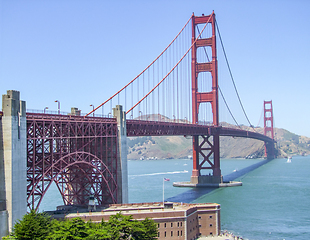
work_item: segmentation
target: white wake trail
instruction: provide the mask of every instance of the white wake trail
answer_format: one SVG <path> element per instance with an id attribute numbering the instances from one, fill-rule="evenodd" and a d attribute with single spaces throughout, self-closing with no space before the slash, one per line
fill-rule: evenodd
<path id="1" fill-rule="evenodd" d="M 182 171 L 165 172 L 151 173 L 145 174 L 133 175 L 129 175 L 129 177 L 133 177 L 146 176 L 162 175 L 173 174 L 177 174 L 188 173 L 188 171 L 186 170 L 184 170 Z"/>

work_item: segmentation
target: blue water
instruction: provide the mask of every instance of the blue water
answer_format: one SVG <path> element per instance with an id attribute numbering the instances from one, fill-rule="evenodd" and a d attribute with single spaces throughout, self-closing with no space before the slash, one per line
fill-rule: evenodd
<path id="1" fill-rule="evenodd" d="M 310 233 L 310 209 L 309 205 L 310 195 L 310 177 L 309 173 L 310 167 L 310 157 L 294 157 L 291 163 L 287 163 L 285 159 L 276 159 L 249 173 L 242 179 L 243 183 L 243 187 L 218 189 L 196 200 L 195 202 L 217 202 L 221 204 L 222 228 L 228 229 L 249 239 L 309 239 Z"/>
<path id="2" fill-rule="evenodd" d="M 308 239 L 310 235 L 310 157 L 293 157 L 292 162 L 287 164 L 286 159 L 275 159 L 237 178 L 243 182 L 243 186 L 239 187 L 223 188 L 208 191 L 201 189 L 177 188 L 172 186 L 172 182 L 183 181 L 189 181 L 192 168 L 192 161 L 179 159 L 164 160 L 128 161 L 129 202 L 140 202 L 163 201 L 163 188 L 165 200 L 176 200 L 181 202 L 191 198 L 191 202 L 216 202 L 221 204 L 221 222 L 222 228 L 250 240 L 281 239 L 294 239 L 301 240 Z M 239 172 L 244 168 L 261 162 L 264 160 L 222 159 L 221 163 L 222 175 L 227 176 L 235 171 Z M 51 210 L 62 203 L 61 198 L 56 188 L 52 187 L 45 196 L 39 210 Z M 163 178 L 169 178 L 170 181 L 163 182 Z M 194 200 L 191 196 L 199 197 Z"/>

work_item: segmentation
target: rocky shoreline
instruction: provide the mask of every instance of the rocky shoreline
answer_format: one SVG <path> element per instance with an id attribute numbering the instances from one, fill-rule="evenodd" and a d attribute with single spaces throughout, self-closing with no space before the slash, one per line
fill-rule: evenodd
<path id="1" fill-rule="evenodd" d="M 225 230 L 223 231 L 222 231 L 221 235 L 217 236 L 211 236 L 198 238 L 198 240 L 206 240 L 210 239 L 223 240 L 245 240 L 245 239 L 239 236 L 234 235 L 234 234 L 229 232 Z"/>

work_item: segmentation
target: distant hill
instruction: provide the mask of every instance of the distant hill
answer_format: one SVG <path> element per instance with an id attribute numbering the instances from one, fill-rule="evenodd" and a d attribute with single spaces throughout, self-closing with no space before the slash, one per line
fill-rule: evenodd
<path id="1" fill-rule="evenodd" d="M 128 138 L 128 159 L 152 159 L 187 158 L 192 155 L 192 141 L 191 137 L 186 138 L 183 136 L 167 136 L 153 137 L 149 136 L 147 137 L 132 137 Z M 264 142 L 252 139 L 227 137 L 220 137 L 220 150 L 221 158 L 262 158 L 264 155 Z M 283 129 L 279 129 L 275 128 L 275 140 L 277 141 L 278 157 L 284 157 L 296 155 L 310 155 L 310 139 L 304 136 L 300 136 Z M 263 128 L 255 128 L 255 132 L 263 133 Z M 223 126 L 234 127 L 235 126 L 224 123 L 222 123 Z M 250 128 L 242 125 L 242 129 L 249 130 Z"/>

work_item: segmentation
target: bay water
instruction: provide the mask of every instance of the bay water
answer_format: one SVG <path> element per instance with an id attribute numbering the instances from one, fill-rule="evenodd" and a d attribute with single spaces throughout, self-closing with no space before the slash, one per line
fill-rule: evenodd
<path id="1" fill-rule="evenodd" d="M 310 239 L 310 158 L 298 156 L 293 158 L 290 164 L 286 159 L 275 159 L 235 179 L 243 182 L 243 186 L 239 187 L 220 188 L 211 190 L 172 187 L 173 182 L 189 181 L 192 169 L 192 159 L 146 160 L 128 160 L 129 202 L 158 202 L 163 201 L 163 195 L 166 200 L 185 202 L 189 199 L 194 203 L 215 202 L 221 204 L 221 228 L 244 238 L 252 240 L 279 239 L 294 239 L 301 240 Z M 228 175 L 264 160 L 262 159 L 221 159 L 222 176 Z M 40 211 L 47 210 L 53 210 L 59 205 L 63 204 L 56 186 L 52 186 L 45 195 L 40 206 Z M 171 181 L 164 181 L 165 177 Z M 187 198 L 192 195 L 196 198 Z"/>

